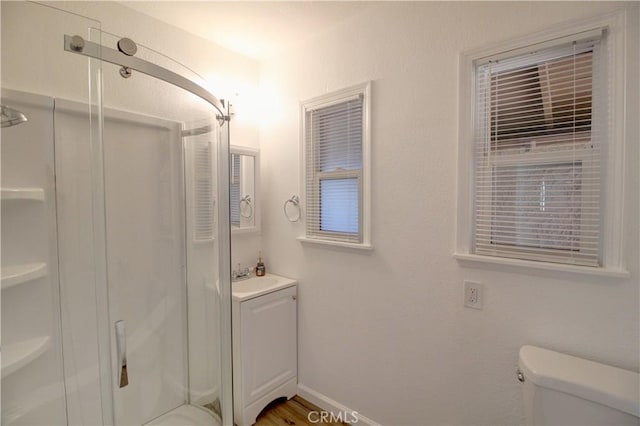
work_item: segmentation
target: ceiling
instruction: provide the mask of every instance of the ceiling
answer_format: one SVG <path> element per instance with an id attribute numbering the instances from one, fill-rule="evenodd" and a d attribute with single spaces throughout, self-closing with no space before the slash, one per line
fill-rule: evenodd
<path id="1" fill-rule="evenodd" d="M 121 3 L 136 10 L 218 44 L 228 49 L 260 61 L 281 51 L 327 30 L 370 6 L 371 2 L 359 1 L 340 2 L 318 1 L 262 1 L 256 2 L 234 1 L 122 1 Z"/>

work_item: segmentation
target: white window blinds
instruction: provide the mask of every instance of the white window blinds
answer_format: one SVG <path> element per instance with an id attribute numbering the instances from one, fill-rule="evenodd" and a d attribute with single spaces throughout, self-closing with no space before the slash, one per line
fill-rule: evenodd
<path id="1" fill-rule="evenodd" d="M 475 145 L 475 185 L 474 250 L 476 254 L 589 266 L 600 266 L 600 221 L 601 153 L 604 137 L 601 127 L 607 112 L 601 77 L 597 40 L 583 43 L 575 42 L 526 53 L 476 66 Z"/>
<path id="2" fill-rule="evenodd" d="M 305 110 L 306 196 L 306 229 L 308 237 L 341 242 L 361 243 L 363 239 L 362 232 L 362 183 L 363 161 L 363 96 L 356 96 L 345 100 L 314 108 Z"/>

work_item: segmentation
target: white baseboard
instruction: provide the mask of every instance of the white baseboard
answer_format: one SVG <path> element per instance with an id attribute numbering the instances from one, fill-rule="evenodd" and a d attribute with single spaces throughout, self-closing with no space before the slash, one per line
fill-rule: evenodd
<path id="1" fill-rule="evenodd" d="M 349 423 L 354 426 L 380 426 L 378 423 L 349 408 L 326 396 L 299 383 L 297 387 L 298 389 L 298 395 L 311 403 L 336 416 L 342 416 L 342 421 Z M 318 421 L 318 426 L 322 426 L 322 422 Z M 358 421 L 353 421 L 355 415 Z"/>

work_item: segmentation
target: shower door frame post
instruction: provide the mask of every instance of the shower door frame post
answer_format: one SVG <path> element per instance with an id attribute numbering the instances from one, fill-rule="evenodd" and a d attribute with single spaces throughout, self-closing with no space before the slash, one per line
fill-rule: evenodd
<path id="1" fill-rule="evenodd" d="M 220 271 L 224 270 L 225 274 L 220 274 L 220 299 L 229 303 L 221 303 L 221 378 L 222 394 L 229 395 L 222 402 L 222 414 L 223 424 L 233 426 L 233 367 L 232 344 L 232 329 L 231 254 L 230 200 L 229 181 L 230 159 L 230 115 L 225 114 L 220 130 L 218 149 L 218 211 L 219 263 Z M 230 420 L 229 424 L 224 422 Z"/>

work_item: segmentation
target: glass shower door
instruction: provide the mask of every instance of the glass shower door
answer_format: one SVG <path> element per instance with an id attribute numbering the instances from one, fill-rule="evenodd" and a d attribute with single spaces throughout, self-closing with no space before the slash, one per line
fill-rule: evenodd
<path id="1" fill-rule="evenodd" d="M 203 99 L 166 81 L 104 62 L 102 132 L 104 178 L 103 182 L 108 323 L 109 361 L 112 385 L 114 421 L 115 425 L 214 424 L 231 423 L 231 389 L 225 382 L 223 359 L 229 359 L 222 341 L 230 338 L 230 321 L 224 321 L 223 313 L 231 311 L 228 285 L 228 226 L 225 211 L 228 201 L 219 197 L 220 189 L 228 186 L 227 167 L 228 125 L 218 120 L 220 113 Z M 138 46 L 136 56 L 187 76 L 191 72 L 153 51 Z M 115 48 L 118 38 L 102 34 L 103 46 Z"/>

